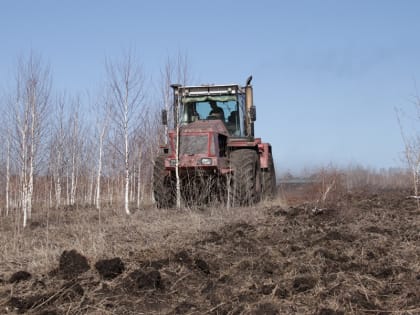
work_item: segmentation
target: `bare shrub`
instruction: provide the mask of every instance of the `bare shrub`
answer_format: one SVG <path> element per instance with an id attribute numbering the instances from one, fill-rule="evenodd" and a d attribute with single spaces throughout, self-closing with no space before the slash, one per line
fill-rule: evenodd
<path id="1" fill-rule="evenodd" d="M 395 109 L 402 139 L 404 143 L 404 158 L 410 172 L 411 176 L 412 188 L 414 192 L 414 197 L 416 201 L 418 210 L 420 207 L 420 198 L 419 194 L 420 184 L 420 133 L 418 127 L 420 119 L 420 96 L 416 94 L 413 101 L 414 109 L 414 114 L 408 115 L 401 109 Z"/>
<path id="2" fill-rule="evenodd" d="M 331 165 L 327 166 L 328 167 L 323 167 L 316 173 L 311 176 L 316 181 L 312 184 L 316 195 L 315 206 L 317 208 L 323 208 L 328 207 L 329 204 L 336 204 L 338 199 L 342 196 L 345 191 L 344 184 L 344 175 L 342 171 L 335 167 Z"/>

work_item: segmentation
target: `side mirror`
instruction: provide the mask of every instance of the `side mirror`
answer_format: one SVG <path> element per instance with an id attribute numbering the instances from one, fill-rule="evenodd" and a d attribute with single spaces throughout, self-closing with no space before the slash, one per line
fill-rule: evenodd
<path id="1" fill-rule="evenodd" d="M 161 115 L 162 124 L 166 126 L 168 123 L 167 114 L 167 110 L 162 110 Z"/>
<path id="2" fill-rule="evenodd" d="M 249 113 L 250 117 L 250 120 L 253 122 L 257 121 L 256 120 L 256 108 L 255 106 L 251 106 L 250 109 Z"/>

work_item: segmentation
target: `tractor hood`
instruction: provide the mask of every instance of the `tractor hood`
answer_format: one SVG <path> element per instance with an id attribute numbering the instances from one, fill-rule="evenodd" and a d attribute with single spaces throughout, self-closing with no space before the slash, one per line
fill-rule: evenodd
<path id="1" fill-rule="evenodd" d="M 217 119 L 215 120 L 199 120 L 189 124 L 181 127 L 181 134 L 196 133 L 208 132 L 212 132 L 220 134 L 227 136 L 229 135 L 228 131 L 225 125 L 221 120 Z"/>

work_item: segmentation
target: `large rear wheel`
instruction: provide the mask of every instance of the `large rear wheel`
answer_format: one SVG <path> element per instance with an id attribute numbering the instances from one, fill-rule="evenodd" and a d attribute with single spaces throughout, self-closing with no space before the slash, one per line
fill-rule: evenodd
<path id="1" fill-rule="evenodd" d="M 257 152 L 252 149 L 240 149 L 231 152 L 230 157 L 230 163 L 233 170 L 230 181 L 230 201 L 233 206 L 244 206 L 253 204 L 259 201 L 261 196 L 261 171 L 259 158 Z"/>
<path id="2" fill-rule="evenodd" d="M 153 175 L 153 192 L 155 201 L 158 208 L 165 208 L 172 207 L 176 198 L 175 193 L 175 187 L 173 181 L 170 177 L 165 170 L 164 159 L 165 161 L 165 156 L 161 155 L 156 158 L 154 166 Z"/>

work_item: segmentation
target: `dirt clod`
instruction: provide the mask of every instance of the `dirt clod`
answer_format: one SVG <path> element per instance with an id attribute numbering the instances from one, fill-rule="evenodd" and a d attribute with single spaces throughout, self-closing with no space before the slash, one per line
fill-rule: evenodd
<path id="1" fill-rule="evenodd" d="M 190 264 L 192 263 L 192 259 L 187 251 L 183 250 L 174 255 L 175 261 L 180 262 L 178 263 Z"/>
<path id="2" fill-rule="evenodd" d="M 272 293 L 274 288 L 275 288 L 275 285 L 273 284 L 266 284 L 261 287 L 261 293 L 265 295 L 268 295 Z"/>
<path id="3" fill-rule="evenodd" d="M 277 307 L 273 304 L 269 303 L 263 303 L 258 305 L 257 305 L 251 314 L 254 315 L 275 315 L 280 314 Z"/>
<path id="4" fill-rule="evenodd" d="M 125 266 L 121 258 L 118 257 L 110 259 L 100 260 L 96 262 L 95 267 L 101 276 L 103 278 L 107 280 L 113 279 L 114 278 L 121 274 L 122 274 L 125 269 Z"/>
<path id="5" fill-rule="evenodd" d="M 276 289 L 274 293 L 275 296 L 280 299 L 284 299 L 288 297 L 289 295 L 289 293 L 287 289 L 280 287 Z"/>
<path id="6" fill-rule="evenodd" d="M 152 270 L 148 272 L 144 272 L 143 270 L 137 269 L 130 273 L 124 280 L 124 286 L 128 291 L 132 289 L 137 290 L 156 289 L 163 288 L 163 285 L 160 272 L 156 270 Z"/>
<path id="7" fill-rule="evenodd" d="M 45 227 L 45 224 L 40 222 L 34 221 L 32 222 L 30 222 L 29 227 L 32 230 L 39 228 L 41 228 Z"/>
<path id="8" fill-rule="evenodd" d="M 202 260 L 204 259 L 196 258 L 194 261 L 195 265 L 199 270 L 205 274 L 210 274 L 210 270 L 209 266 L 206 261 Z"/>
<path id="9" fill-rule="evenodd" d="M 311 276 L 298 276 L 300 277 L 296 277 L 293 282 L 293 287 L 296 292 L 304 292 L 309 290 L 315 287 L 317 281 L 316 280 L 316 279 Z"/>
<path id="10" fill-rule="evenodd" d="M 42 311 L 36 315 L 59 315 L 60 313 L 56 310 L 50 309 L 52 310 L 46 310 Z"/>
<path id="11" fill-rule="evenodd" d="M 176 307 L 173 312 L 173 314 L 185 314 L 194 309 L 195 307 L 195 305 L 185 301 L 176 306 Z"/>
<path id="12" fill-rule="evenodd" d="M 47 301 L 50 296 L 48 295 L 35 295 L 31 296 L 23 297 L 18 297 L 14 296 L 10 298 L 7 304 L 13 309 L 17 311 L 19 313 L 24 313 L 30 309 Z"/>
<path id="13" fill-rule="evenodd" d="M 32 275 L 29 272 L 25 271 L 19 271 L 12 274 L 9 280 L 10 283 L 17 283 L 22 281 L 26 281 L 30 279 L 31 279 Z"/>
<path id="14" fill-rule="evenodd" d="M 90 269 L 87 258 L 78 253 L 75 249 L 68 251 L 64 251 L 60 257 L 59 264 L 59 273 L 66 279 L 70 279 L 76 277 Z"/>
<path id="15" fill-rule="evenodd" d="M 344 315 L 344 312 L 342 311 L 336 311 L 332 309 L 328 308 L 322 308 L 315 314 L 318 315 Z"/>
<path id="16" fill-rule="evenodd" d="M 68 298 L 73 299 L 79 296 L 83 296 L 84 294 L 84 290 L 80 283 L 77 282 L 73 280 L 64 284 L 62 287 L 62 291 L 64 292 L 63 296 L 65 296 Z"/>

